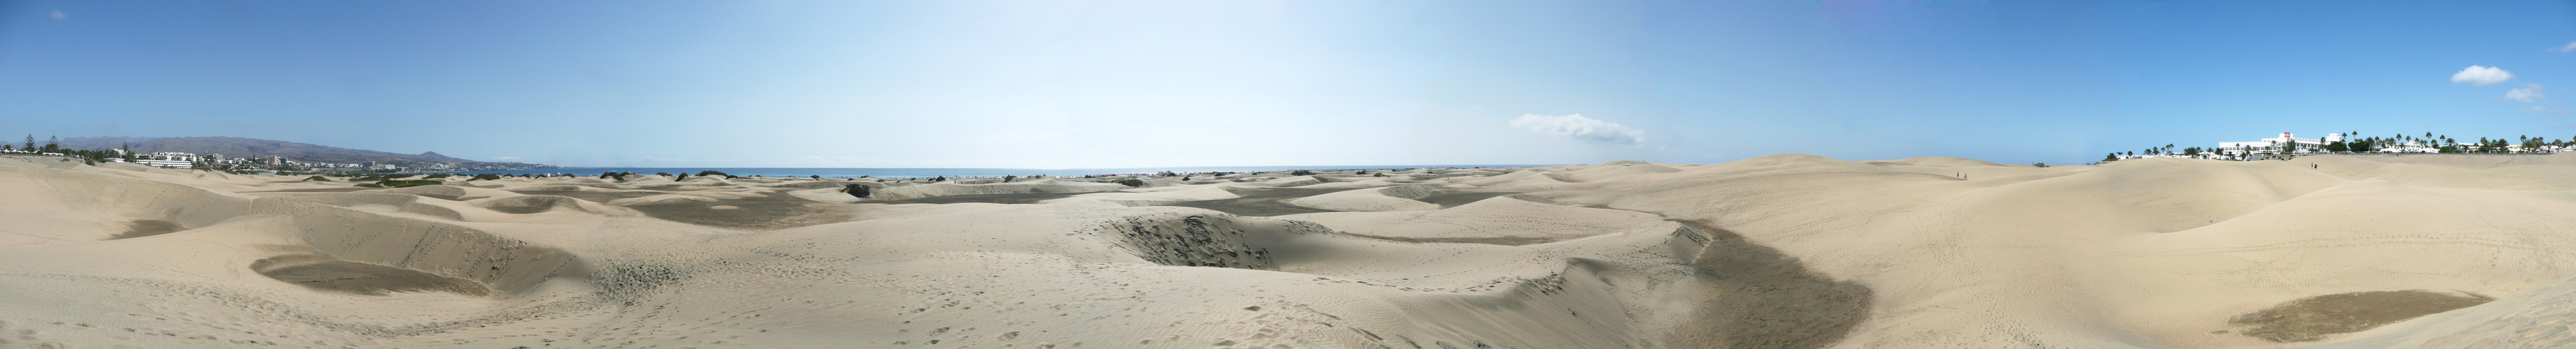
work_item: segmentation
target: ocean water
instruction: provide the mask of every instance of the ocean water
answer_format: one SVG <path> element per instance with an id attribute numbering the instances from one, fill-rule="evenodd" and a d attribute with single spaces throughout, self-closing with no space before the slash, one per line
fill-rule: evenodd
<path id="1" fill-rule="evenodd" d="M 567 174 L 585 176 L 594 176 L 608 172 L 692 174 L 710 170 L 737 176 L 796 177 L 818 176 L 834 178 L 852 178 L 867 176 L 886 178 L 941 177 L 1001 177 L 1007 175 L 1023 176 L 1042 175 L 1064 177 L 1075 177 L 1088 175 L 1147 174 L 1168 171 L 1179 173 L 1220 172 L 1251 172 L 1300 170 L 1441 168 L 1508 167 L 1533 167 L 1549 165 L 1410 165 L 1406 166 L 1245 166 L 1064 169 L 953 168 L 723 168 L 719 167 L 679 168 L 604 167 L 588 168 L 564 168 L 545 170 L 434 172 L 456 174 Z"/>

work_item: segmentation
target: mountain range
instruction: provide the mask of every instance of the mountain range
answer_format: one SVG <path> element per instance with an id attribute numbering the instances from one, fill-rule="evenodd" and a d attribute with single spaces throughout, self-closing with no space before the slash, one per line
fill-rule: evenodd
<path id="1" fill-rule="evenodd" d="M 83 137 L 62 139 L 62 147 L 73 149 L 110 149 L 130 146 L 132 151 L 143 153 L 164 152 L 183 152 L 203 155 L 220 154 L 235 158 L 282 156 L 292 161 L 327 163 L 361 163 L 372 162 L 407 166 L 432 163 L 517 167 L 535 167 L 544 165 L 509 162 L 487 162 L 455 158 L 432 152 L 405 154 L 368 150 L 343 148 L 294 142 L 233 137 Z"/>

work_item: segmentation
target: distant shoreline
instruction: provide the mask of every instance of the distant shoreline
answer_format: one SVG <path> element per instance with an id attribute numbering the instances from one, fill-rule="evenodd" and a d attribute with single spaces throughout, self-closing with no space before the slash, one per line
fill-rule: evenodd
<path id="1" fill-rule="evenodd" d="M 525 170 L 418 172 L 424 174 L 549 174 L 596 175 L 607 172 L 693 174 L 710 170 L 736 176 L 789 177 L 819 176 L 837 178 L 854 178 L 864 176 L 884 178 L 943 177 L 989 177 L 1042 175 L 1062 177 L 1076 177 L 1088 175 L 1147 174 L 1168 171 L 1178 173 L 1227 172 L 1256 172 L 1302 170 L 1394 169 L 1421 168 L 1511 168 L 1553 166 L 1536 164 L 1490 165 L 1367 165 L 1319 166 L 1221 166 L 1064 169 L 996 168 L 768 168 L 746 167 L 568 167 L 540 170 Z"/>

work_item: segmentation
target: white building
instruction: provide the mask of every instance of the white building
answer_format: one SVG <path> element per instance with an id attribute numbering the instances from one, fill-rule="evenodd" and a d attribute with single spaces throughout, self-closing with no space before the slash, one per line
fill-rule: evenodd
<path id="1" fill-rule="evenodd" d="M 2295 138 L 2291 132 L 2282 132 L 2278 137 L 2249 142 L 2221 142 L 2217 149 L 2220 153 L 2231 155 L 2243 155 L 2249 152 L 2254 153 L 2303 153 L 2321 151 L 2326 143 L 2343 141 L 2343 134 L 2332 134 L 2320 139 L 2313 139 Z"/>
<path id="2" fill-rule="evenodd" d="M 194 154 L 174 152 L 158 152 L 156 153 L 138 155 L 135 162 L 139 164 L 158 167 L 187 169 L 193 168 L 193 164 L 203 159 Z"/>
<path id="3" fill-rule="evenodd" d="M 2378 149 L 2377 152 L 2396 153 L 2438 153 L 2440 149 L 2423 144 L 2418 141 L 2409 141 L 2399 145 Z"/>

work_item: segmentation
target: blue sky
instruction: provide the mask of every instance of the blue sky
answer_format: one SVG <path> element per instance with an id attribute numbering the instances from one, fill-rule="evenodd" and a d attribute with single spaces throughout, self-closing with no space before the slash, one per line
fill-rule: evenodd
<path id="1" fill-rule="evenodd" d="M 2280 132 L 2440 133 L 2455 137 L 2576 136 L 2576 100 L 2576 4 L 2564 1 L 2398 2 L 2310 1 L 1717 1 L 1203 1 L 859 2 L 709 1 L 171 2 L 0 1 L 0 133 L 75 136 L 239 136 L 388 151 L 580 166 L 717 167 L 978 167 L 1059 168 L 1273 165 L 1530 164 L 1632 160 L 1709 163 L 1777 153 L 1807 153 L 1854 160 L 1957 155 L 2006 163 L 2094 161 L 2106 152 L 2251 140 Z M 2501 68 L 2506 79 L 2453 79 L 2471 66 Z"/>

